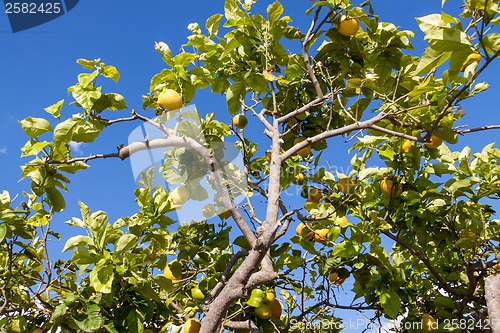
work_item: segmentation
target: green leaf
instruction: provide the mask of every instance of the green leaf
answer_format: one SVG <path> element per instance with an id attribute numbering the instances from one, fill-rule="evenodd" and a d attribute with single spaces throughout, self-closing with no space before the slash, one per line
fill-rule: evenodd
<path id="1" fill-rule="evenodd" d="M 245 92 L 245 83 L 242 81 L 236 81 L 227 89 L 226 94 L 226 101 L 228 105 L 228 110 L 230 114 L 236 114 L 239 110 L 241 105 L 240 102 L 240 98 L 244 98 Z"/>
<path id="2" fill-rule="evenodd" d="M 61 123 L 60 123 L 55 127 L 54 132 L 54 142 L 57 146 L 58 145 L 70 142 L 71 141 L 73 132 L 75 127 L 80 123 L 81 119 L 82 118 L 73 117 L 67 119 Z"/>
<path id="3" fill-rule="evenodd" d="M 466 179 L 460 179 L 462 180 L 457 180 L 452 183 L 452 184 L 448 189 L 449 192 L 453 195 L 460 189 L 461 189 L 465 188 L 470 190 L 471 186 L 472 185 L 470 180 Z"/>
<path id="4" fill-rule="evenodd" d="M 278 21 L 279 17 L 283 14 L 284 10 L 281 4 L 277 1 L 268 6 L 267 8 L 267 12 L 268 20 L 269 21 L 271 25 L 277 21 Z"/>
<path id="5" fill-rule="evenodd" d="M 427 47 L 424 51 L 423 55 L 419 62 L 418 66 L 417 66 L 415 75 L 419 75 L 427 73 L 434 68 L 439 66 L 449 59 L 452 53 L 450 52 L 444 52 L 437 50 L 432 47 Z"/>
<path id="6" fill-rule="evenodd" d="M 90 118 L 86 121 L 80 118 L 79 124 L 74 127 L 74 132 L 71 138 L 72 141 L 79 142 L 84 142 L 86 143 L 94 141 L 99 135 L 104 128 L 104 123 L 97 119 Z"/>
<path id="7" fill-rule="evenodd" d="M 240 45 L 239 41 L 235 38 L 231 38 L 226 45 L 223 52 L 220 57 L 221 61 L 223 59 L 230 53 Z"/>
<path id="8" fill-rule="evenodd" d="M 9 192 L 5 190 L 4 189 L 0 195 L 0 211 L 6 210 L 10 205 L 11 200 Z"/>
<path id="9" fill-rule="evenodd" d="M 101 72 L 101 75 L 108 78 L 111 78 L 114 82 L 118 82 L 120 75 L 118 71 L 115 66 L 107 65 L 109 66 L 104 66 L 104 67 Z"/>
<path id="10" fill-rule="evenodd" d="M 291 256 L 287 256 L 284 262 L 287 266 L 290 269 L 294 269 L 301 266 L 305 261 L 305 259 L 301 257 L 292 256 L 290 255 Z"/>
<path id="11" fill-rule="evenodd" d="M 65 315 L 67 311 L 67 307 L 66 304 L 59 304 L 54 310 L 50 319 L 52 322 Z"/>
<path id="12" fill-rule="evenodd" d="M 86 169 L 89 167 L 86 163 L 79 161 L 69 164 L 63 164 L 58 166 L 58 170 L 72 174 L 73 174 L 77 171 Z"/>
<path id="13" fill-rule="evenodd" d="M 0 243 L 4 241 L 7 231 L 7 227 L 5 223 L 1 223 L 3 224 L 0 224 Z"/>
<path id="14" fill-rule="evenodd" d="M 64 198 L 59 190 L 54 187 L 46 187 L 45 190 L 48 199 L 53 211 L 57 212 L 61 212 L 66 206 L 66 204 Z"/>
<path id="15" fill-rule="evenodd" d="M 101 95 L 101 87 L 96 88 L 90 83 L 88 87 L 84 87 L 80 85 L 76 85 L 68 89 L 69 92 L 71 92 L 73 97 L 78 104 L 87 111 L 91 110 L 95 101 L 99 99 Z"/>
<path id="16" fill-rule="evenodd" d="M 96 64 L 99 63 L 100 63 L 100 59 L 93 60 L 89 60 L 81 58 L 77 60 L 77 63 L 81 65 L 83 67 L 87 69 L 91 69 L 95 68 Z"/>
<path id="17" fill-rule="evenodd" d="M 62 251 L 63 252 L 64 252 L 73 248 L 76 246 L 83 245 L 94 245 L 94 244 L 91 238 L 87 236 L 79 235 L 80 236 L 75 236 L 68 239 Z"/>
<path id="18" fill-rule="evenodd" d="M 60 112 L 62 108 L 64 102 L 64 98 L 56 103 L 44 109 L 46 112 L 50 114 L 56 118 L 59 118 L 60 116 Z"/>
<path id="19" fill-rule="evenodd" d="M 352 258 L 358 255 L 359 253 L 359 245 L 352 242 L 348 240 L 345 240 L 340 243 L 336 246 L 332 252 L 332 255 L 334 255 L 345 258 Z"/>
<path id="20" fill-rule="evenodd" d="M 385 315 L 389 318 L 391 319 L 395 319 L 401 311 L 401 301 L 398 294 L 394 291 L 390 290 L 392 291 L 386 291 L 381 293 L 379 297 L 380 301 L 381 304 L 384 310 Z"/>
<path id="21" fill-rule="evenodd" d="M 220 21 L 223 15 L 221 14 L 216 14 L 207 19 L 206 24 L 206 28 L 208 32 L 208 37 L 211 37 L 209 38 L 216 36 L 218 32 Z"/>
<path id="22" fill-rule="evenodd" d="M 429 41 L 431 47 L 441 52 L 445 52 L 456 51 L 472 47 L 472 44 L 467 34 L 460 30 L 459 25 L 452 26 L 445 20 L 452 21 L 454 20 L 446 15 L 432 14 L 424 17 L 417 18 L 417 21 L 421 30 L 425 33 L 425 40 Z"/>
<path id="23" fill-rule="evenodd" d="M 40 118 L 31 117 L 27 117 L 19 122 L 22 128 L 31 139 L 35 138 L 47 132 L 52 131 L 52 128 L 50 124 L 46 119 Z"/>
<path id="24" fill-rule="evenodd" d="M 80 329 L 84 332 L 94 332 L 98 331 L 101 326 L 102 326 L 104 322 L 103 318 L 99 314 L 100 307 L 96 304 L 92 304 L 88 306 L 84 310 L 83 314 L 78 315 L 74 318 L 76 323 Z"/>
<path id="25" fill-rule="evenodd" d="M 491 86 L 486 82 L 482 82 L 477 84 L 472 88 L 471 95 L 474 95 L 486 90 Z"/>
<path id="26" fill-rule="evenodd" d="M 105 264 L 107 259 L 102 259 L 92 270 L 89 275 L 90 283 L 96 292 L 106 293 L 105 294 L 111 293 L 112 289 L 112 283 L 114 278 L 113 265 L 111 264 Z"/>
<path id="27" fill-rule="evenodd" d="M 115 93 L 111 93 L 107 94 L 102 94 L 99 99 L 94 102 L 93 106 L 93 110 L 98 113 L 99 113 L 106 109 L 113 111 L 125 109 L 127 106 L 126 102 L 123 96 L 119 94 Z"/>
<path id="28" fill-rule="evenodd" d="M 78 75 L 78 81 L 80 87 L 81 85 L 81 88 L 87 88 L 97 77 L 99 73 L 97 70 L 96 70 L 91 73 L 82 73 Z"/>
<path id="29" fill-rule="evenodd" d="M 46 141 L 38 142 L 34 140 L 29 140 L 21 149 L 21 156 L 23 157 L 30 156 L 34 156 L 38 154 L 41 150 L 51 143 Z"/>
<path id="30" fill-rule="evenodd" d="M 73 253 L 72 258 L 73 262 L 77 265 L 89 265 L 94 263 L 96 258 L 95 254 L 92 254 L 87 247 L 82 245 L 78 245 L 75 249 Z"/>
<path id="31" fill-rule="evenodd" d="M 483 44 L 485 48 L 486 52 L 487 52 L 492 55 L 497 54 L 497 53 L 500 49 L 500 33 L 489 33 L 483 40 Z"/>
<path id="32" fill-rule="evenodd" d="M 118 253 L 124 252 L 136 246 L 138 238 L 135 235 L 131 234 L 126 234 L 124 235 L 123 235 L 116 241 L 115 246 L 115 252 Z"/>
<path id="33" fill-rule="evenodd" d="M 268 82 L 263 76 L 259 75 L 252 75 L 246 79 L 246 83 L 254 90 L 258 93 L 263 94 L 269 93 L 270 91 L 268 84 Z"/>

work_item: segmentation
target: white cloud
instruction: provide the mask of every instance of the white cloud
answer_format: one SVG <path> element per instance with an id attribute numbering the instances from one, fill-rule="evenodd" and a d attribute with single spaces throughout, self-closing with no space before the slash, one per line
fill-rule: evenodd
<path id="1" fill-rule="evenodd" d="M 7 147 L 3 146 L 0 146 L 0 154 L 7 154 L 8 152 L 8 151 Z"/>
<path id="2" fill-rule="evenodd" d="M 70 141 L 69 144 L 70 147 L 72 152 L 75 153 L 79 155 L 83 155 L 83 149 L 82 151 L 83 143 L 79 143 L 72 141 Z"/>

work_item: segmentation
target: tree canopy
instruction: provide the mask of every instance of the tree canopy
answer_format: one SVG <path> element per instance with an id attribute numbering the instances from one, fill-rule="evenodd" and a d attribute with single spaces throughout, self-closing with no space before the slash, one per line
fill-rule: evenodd
<path id="1" fill-rule="evenodd" d="M 144 92 L 142 110 L 130 110 L 122 94 L 103 91 L 102 80 L 119 81 L 119 69 L 98 59 L 78 59 L 83 71 L 68 89 L 71 101 L 61 100 L 45 108 L 46 114 L 35 114 L 19 122 L 29 139 L 20 151 L 29 161 L 21 167 L 21 178 L 32 186 L 17 201 L 5 190 L 0 197 L 0 329 L 7 332 L 164 332 L 184 324 L 184 332 L 336 332 L 349 328 L 347 311 L 365 313 L 368 319 L 359 330 L 389 321 L 401 332 L 480 332 L 487 330 L 500 316 L 488 297 L 488 278 L 500 272 L 497 258 L 500 226 L 490 203 L 500 198 L 500 150 L 492 143 L 475 153 L 469 147 L 454 152 L 453 145 L 475 131 L 495 131 L 500 125 L 486 123 L 480 128 L 459 128 L 455 123 L 465 115 L 460 104 L 490 87 L 480 76 L 500 54 L 499 0 L 443 1 L 443 12 L 416 19 L 428 45 L 424 50 L 414 50 L 411 42 L 414 34 L 378 17 L 371 3 L 345 0 L 312 1 L 306 13 L 311 23 L 305 32 L 296 27 L 280 1 L 270 3 L 265 13 L 253 12 L 254 0 L 225 0 L 223 12 L 209 16 L 203 27 L 193 22 L 182 52 L 174 54 L 165 41 L 154 44 L 166 67 L 151 78 L 150 91 Z M 161 163 L 142 170 L 135 193 L 137 213 L 110 222 L 106 213 L 79 202 L 80 214 L 65 223 L 81 230 L 81 235 L 66 239 L 63 251 L 71 253 L 71 260 L 48 258 L 49 237 L 61 238 L 55 223 L 66 206 L 64 194 L 73 175 L 89 172 L 88 165 L 109 158 L 131 159 L 154 150 L 161 151 Z M 117 143 L 117 150 L 76 158 L 71 149 L 71 142 L 92 143 L 103 131 L 130 121 L 149 128 L 139 140 Z M 225 98 L 233 123 L 223 123 L 216 114 L 197 110 L 190 102 L 201 88 Z M 349 172 L 340 173 L 326 164 L 326 155 L 344 147 L 335 144 L 334 137 L 343 137 L 352 155 Z M 195 222 L 179 219 L 182 207 L 195 217 Z M 70 103 L 79 113 L 65 112 Z M 168 187 L 156 182 L 158 174 Z"/>

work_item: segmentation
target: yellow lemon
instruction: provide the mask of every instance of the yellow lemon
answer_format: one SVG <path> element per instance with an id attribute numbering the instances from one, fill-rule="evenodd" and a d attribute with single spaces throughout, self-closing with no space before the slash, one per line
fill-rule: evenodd
<path id="1" fill-rule="evenodd" d="M 352 36 L 356 34 L 359 28 L 359 24 L 357 20 L 357 19 L 354 18 L 346 15 L 342 15 L 340 19 L 340 23 L 338 25 L 338 31 L 341 35 L 348 36 Z"/>
<path id="2" fill-rule="evenodd" d="M 182 107 L 182 98 L 180 94 L 174 90 L 172 89 L 165 89 L 159 94 L 157 102 L 159 106 L 169 111 L 174 111 Z"/>
<path id="3" fill-rule="evenodd" d="M 196 319 L 195 318 L 191 318 L 185 322 L 184 327 L 184 333 L 198 333 L 200 330 L 201 326 L 200 322 Z"/>
<path id="4" fill-rule="evenodd" d="M 246 117 L 246 116 L 240 114 L 235 116 L 234 116 L 232 121 L 234 126 L 240 129 L 244 129 L 247 125 L 248 124 L 248 120 Z"/>
<path id="5" fill-rule="evenodd" d="M 300 223 L 296 228 L 296 234 L 299 236 L 303 235 L 302 234 L 303 229 L 306 227 L 304 223 Z"/>
<path id="6" fill-rule="evenodd" d="M 471 64 L 475 62 L 479 62 L 481 58 L 481 55 L 478 53 L 474 52 L 467 57 L 461 69 L 461 73 L 462 72 Z"/>
<path id="7" fill-rule="evenodd" d="M 401 184 L 394 180 L 389 177 L 385 177 L 380 183 L 380 187 L 383 194 L 385 196 L 388 198 L 392 198 L 390 197 L 396 198 L 400 196 L 403 190 L 403 188 Z"/>
<path id="8" fill-rule="evenodd" d="M 297 154 L 298 155 L 305 159 L 306 158 L 311 154 L 311 148 L 310 146 L 306 146 L 298 151 Z M 294 145 L 296 145 L 308 139 L 305 137 L 297 137 L 294 141 Z"/>
<path id="9" fill-rule="evenodd" d="M 342 193 L 346 194 L 350 192 L 354 184 L 352 180 L 348 177 L 346 177 L 339 180 L 337 184 L 338 190 Z"/>
<path id="10" fill-rule="evenodd" d="M 272 301 L 267 304 L 270 310 L 271 315 L 271 319 L 280 319 L 282 312 L 282 308 L 281 304 L 278 300 L 274 299 Z"/>
<path id="11" fill-rule="evenodd" d="M 202 209 L 202 214 L 207 220 L 215 214 L 215 206 L 212 204 L 206 204 Z"/>
<path id="12" fill-rule="evenodd" d="M 442 144 L 443 140 L 433 135 L 432 135 L 429 141 L 430 142 L 425 142 L 424 145 L 428 148 L 436 148 L 438 147 Z"/>
<path id="13" fill-rule="evenodd" d="M 176 205 L 181 205 L 185 203 L 189 198 L 189 190 L 184 185 L 177 187 L 173 190 L 170 192 L 169 197 L 172 203 Z"/>
<path id="14" fill-rule="evenodd" d="M 164 276 L 168 279 L 172 281 L 176 281 L 180 279 L 175 276 L 174 275 L 169 266 L 171 263 L 175 262 L 175 260 L 170 263 L 166 265 L 164 272 Z"/>
<path id="15" fill-rule="evenodd" d="M 423 330 L 428 333 L 432 333 L 436 331 L 438 326 L 436 319 L 432 316 L 428 314 L 424 314 L 421 321 Z"/>
<path id="16" fill-rule="evenodd" d="M 322 197 L 322 193 L 321 189 L 314 187 L 310 187 L 309 189 L 308 196 L 308 200 L 312 202 L 316 202 L 316 203 L 320 201 Z"/>
<path id="17" fill-rule="evenodd" d="M 330 273 L 328 278 L 330 282 L 336 286 L 340 286 L 345 280 L 345 279 L 339 277 L 338 273 L 337 272 L 333 272 L 331 273 Z"/>
<path id="18" fill-rule="evenodd" d="M 254 313 L 255 311 L 256 316 L 262 319 L 270 319 L 271 317 L 271 312 L 267 304 L 261 304 L 259 307 L 255 308 Z"/>
<path id="19" fill-rule="evenodd" d="M 194 299 L 199 300 L 204 300 L 205 296 L 199 287 L 195 287 L 191 289 L 191 295 Z"/>
<path id="20" fill-rule="evenodd" d="M 305 177 L 304 173 L 300 172 L 292 178 L 291 182 L 298 185 L 302 185 L 305 184 L 306 180 L 306 175 Z"/>
<path id="21" fill-rule="evenodd" d="M 313 236 L 315 241 L 321 243 L 321 244 L 325 244 L 327 240 L 327 238 L 326 237 L 329 231 L 330 230 L 325 228 L 323 229 L 315 230 Z"/>
<path id="22" fill-rule="evenodd" d="M 346 217 L 347 216 L 343 216 L 341 217 L 337 217 L 335 223 L 336 221 L 336 224 L 342 228 L 347 227 L 349 223 Z"/>
<path id="23" fill-rule="evenodd" d="M 406 154 L 410 151 L 412 146 L 413 146 L 413 144 L 411 140 L 405 140 L 402 146 L 402 151 Z"/>

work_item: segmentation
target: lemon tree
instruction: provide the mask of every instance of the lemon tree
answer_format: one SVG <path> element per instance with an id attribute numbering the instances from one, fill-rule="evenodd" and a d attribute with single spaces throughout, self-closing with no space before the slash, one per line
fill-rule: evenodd
<path id="1" fill-rule="evenodd" d="M 217 11 L 202 24 L 190 24 L 186 44 L 175 55 L 163 41 L 154 46 L 166 66 L 151 78 L 149 90 L 136 93 L 143 98 L 143 111 L 130 110 L 122 94 L 108 91 L 108 79 L 118 81 L 118 69 L 99 60 L 78 59 L 83 71 L 69 89 L 70 101 L 61 100 L 45 108 L 46 113 L 33 115 L 19 122 L 28 139 L 21 152 L 27 159 L 20 176 L 30 189 L 18 196 L 4 191 L 0 194 L 0 330 L 8 332 L 44 331 L 60 332 L 162 332 L 181 325 L 184 332 L 304 332 L 301 326 L 321 322 L 338 323 L 348 319 L 342 311 L 363 312 L 373 322 L 392 320 L 403 328 L 418 322 L 427 333 L 447 320 L 453 325 L 467 319 L 467 331 L 479 330 L 500 317 L 494 300 L 500 289 L 497 282 L 500 227 L 491 203 L 500 196 L 499 149 L 492 143 L 475 152 L 468 147 L 458 150 L 453 145 L 476 132 L 498 129 L 498 125 L 485 123 L 479 128 L 463 128 L 463 103 L 471 98 L 478 99 L 489 84 L 479 81 L 500 55 L 498 1 L 443 2 L 443 12 L 416 19 L 428 45 L 422 50 L 413 50 L 411 31 L 401 30 L 377 15 L 375 3 L 350 1 L 314 1 L 304 15 L 311 21 L 305 31 L 297 27 L 280 1 L 273 2 L 261 13 L 252 1 L 227 0 L 212 5 Z M 56 226 L 66 206 L 68 184 L 75 174 L 90 174 L 89 165 L 113 158 L 125 160 L 153 148 L 164 149 L 164 164 L 157 169 L 169 187 L 155 186 L 150 171 L 143 172 L 140 185 L 134 190 L 136 213 L 111 222 L 104 210 L 78 202 L 80 213 L 66 221 L 76 235 L 64 240 L 65 259 L 48 258 L 50 244 L 60 237 Z M 133 121 L 155 127 L 163 136 L 118 146 L 117 151 L 103 152 L 96 139 L 109 128 Z M 228 107 L 215 113 L 197 109 L 201 119 L 188 125 L 175 121 L 198 118 L 186 107 L 202 88 L 222 97 Z M 229 152 L 218 147 L 232 141 L 243 157 L 242 174 L 222 157 Z M 350 170 L 343 173 L 330 166 L 341 149 L 350 149 Z M 78 157 L 69 142 L 95 144 L 95 155 Z M 201 218 L 179 222 L 179 211 L 201 208 Z M 212 194 L 200 186 L 205 175 Z M 60 112 L 71 104 L 80 112 Z M 252 130 L 234 130 L 245 127 L 250 118 Z M 236 180 L 249 179 L 244 187 Z"/>

